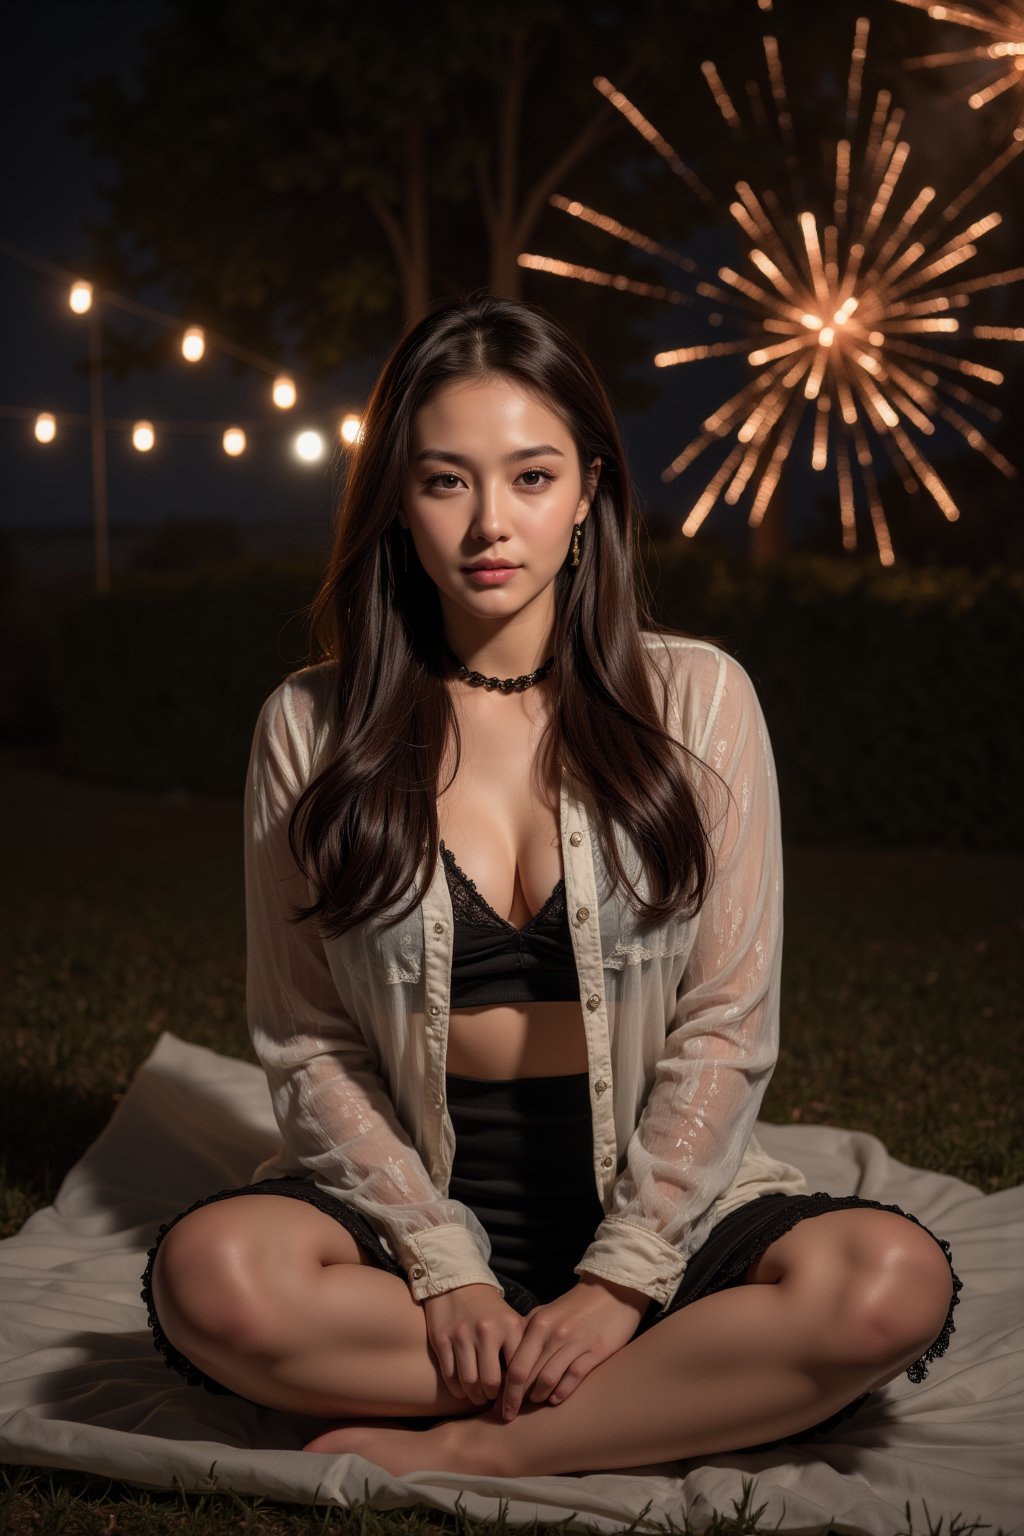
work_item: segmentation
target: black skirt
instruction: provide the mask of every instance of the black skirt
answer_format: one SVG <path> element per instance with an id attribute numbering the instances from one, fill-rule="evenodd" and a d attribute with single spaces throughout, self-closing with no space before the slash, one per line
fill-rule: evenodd
<path id="1" fill-rule="evenodd" d="M 457 1142 L 448 1194 L 473 1210 L 491 1239 L 491 1269 L 504 1288 L 506 1302 L 522 1315 L 572 1288 L 578 1278 L 573 1272 L 604 1214 L 594 1183 L 589 1080 L 586 1073 L 555 1077 L 491 1081 L 446 1074 L 448 1104 Z M 835 1209 L 870 1208 L 894 1212 L 922 1225 L 901 1208 L 857 1196 L 833 1196 L 821 1191 L 804 1195 L 768 1193 L 752 1199 L 720 1220 L 691 1259 L 674 1294 L 662 1306 L 652 1300 L 637 1329 L 638 1334 L 705 1296 L 743 1283 L 747 1270 L 766 1249 L 800 1221 Z M 219 1200 L 247 1194 L 270 1194 L 301 1199 L 338 1221 L 361 1244 L 373 1265 L 406 1279 L 406 1270 L 386 1251 L 376 1231 L 353 1206 L 317 1187 L 310 1179 L 291 1175 L 205 1196 L 160 1228 L 143 1276 L 142 1290 L 155 1346 L 168 1364 L 189 1382 L 215 1393 L 235 1395 L 188 1360 L 164 1335 L 153 1301 L 152 1272 L 156 1252 L 166 1232 L 191 1211 Z M 949 1243 L 933 1234 L 952 1270 L 952 1299 L 943 1329 L 928 1349 L 906 1371 L 911 1381 L 922 1381 L 932 1360 L 946 1353 L 962 1283 L 953 1269 Z M 813 1428 L 787 1438 L 793 1440 L 829 1429 L 851 1415 L 868 1396 L 867 1392 Z"/>

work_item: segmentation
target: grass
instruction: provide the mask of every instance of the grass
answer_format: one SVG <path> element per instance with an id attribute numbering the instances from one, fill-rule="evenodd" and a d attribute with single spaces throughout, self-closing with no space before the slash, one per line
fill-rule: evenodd
<path id="1" fill-rule="evenodd" d="M 146 796 L 70 781 L 8 751 L 0 765 L 10 828 L 5 887 L 15 900 L 0 930 L 0 1090 L 5 1108 L 4 1156 L 0 1172 L 0 1236 L 15 1232 L 32 1211 L 51 1200 L 66 1170 L 101 1129 L 161 1030 L 252 1060 L 245 1031 L 240 804 L 236 801 Z M 783 1056 L 761 1112 L 771 1122 L 828 1122 L 873 1132 L 902 1161 L 949 1172 L 990 1191 L 1024 1181 L 1024 1144 L 1018 1111 L 1024 1054 L 1019 1019 L 1024 921 L 1018 914 L 1024 858 L 948 850 L 841 850 L 789 847 L 786 851 L 786 943 L 783 991 Z M 268 1536 L 300 1530 L 419 1536 L 473 1525 L 426 1509 L 388 1513 L 327 1509 L 308 1511 L 230 1495 L 161 1495 L 74 1474 L 23 1470 L 0 1484 L 0 1533 L 245 1532 Z M 750 1506 L 721 1518 L 716 1536 L 759 1530 Z M 956 1516 L 948 1536 L 965 1536 L 975 1528 Z"/>

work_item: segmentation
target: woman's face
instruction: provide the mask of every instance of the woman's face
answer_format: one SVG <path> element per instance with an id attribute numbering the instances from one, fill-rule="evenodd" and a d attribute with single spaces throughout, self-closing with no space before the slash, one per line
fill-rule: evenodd
<path id="1" fill-rule="evenodd" d="M 577 448 L 568 427 L 543 398 L 504 375 L 453 382 L 437 390 L 414 417 L 410 458 L 403 481 L 400 523 L 409 530 L 422 566 L 439 589 L 443 610 L 451 604 L 468 614 L 505 619 L 540 599 L 551 606 L 547 618 L 553 617 L 553 582 L 569 552 L 574 524 L 585 520 L 600 465 L 596 461 L 584 486 Z M 482 560 L 502 563 L 514 569 L 501 578 L 477 576 L 467 568 Z"/>

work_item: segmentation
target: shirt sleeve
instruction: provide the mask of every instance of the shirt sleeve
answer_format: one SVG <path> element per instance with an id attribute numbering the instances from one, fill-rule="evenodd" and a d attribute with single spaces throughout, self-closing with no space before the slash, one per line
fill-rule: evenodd
<path id="1" fill-rule="evenodd" d="M 471 1283 L 487 1283 L 504 1292 L 488 1263 L 490 1245 L 483 1228 L 465 1205 L 441 1195 L 398 1117 L 377 1068 L 375 1053 L 360 1027 L 351 992 L 333 976 L 315 919 L 289 922 L 292 904 L 309 905 L 313 890 L 289 849 L 287 830 L 294 803 L 311 776 L 312 716 L 308 693 L 288 679 L 265 703 L 255 730 L 245 788 L 245 872 L 248 1024 L 254 1048 L 267 1076 L 275 1116 L 286 1145 L 318 1185 L 353 1205 L 387 1241 L 406 1272 L 414 1300 Z"/>
<path id="2" fill-rule="evenodd" d="M 704 756 L 732 792 L 710 827 L 716 870 L 696 921 L 697 929 L 653 1081 L 612 1193 L 611 1207 L 577 1268 L 634 1288 L 664 1303 L 672 1296 L 690 1258 L 704 1240 L 714 1220 L 714 1204 L 736 1176 L 777 1058 L 783 929 L 783 888 L 780 810 L 774 761 L 766 724 L 750 678 L 736 660 L 722 652 Z M 720 804 L 727 799 L 713 775 L 705 774 L 706 788 Z"/>

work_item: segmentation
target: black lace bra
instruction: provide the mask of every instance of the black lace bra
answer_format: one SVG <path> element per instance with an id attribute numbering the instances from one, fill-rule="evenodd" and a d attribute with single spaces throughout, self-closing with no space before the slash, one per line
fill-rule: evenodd
<path id="1" fill-rule="evenodd" d="M 520 930 L 499 916 L 480 894 L 474 882 L 463 872 L 442 839 L 440 848 L 452 902 L 454 925 L 451 1007 L 552 1000 L 579 1001 L 580 993 L 568 918 L 564 877 L 560 879 L 540 910 Z"/>

